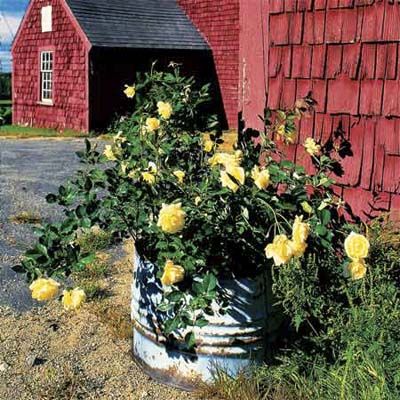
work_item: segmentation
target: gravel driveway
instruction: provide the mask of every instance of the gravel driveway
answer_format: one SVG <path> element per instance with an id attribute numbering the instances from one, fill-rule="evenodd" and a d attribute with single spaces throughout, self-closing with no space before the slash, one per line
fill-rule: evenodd
<path id="1" fill-rule="evenodd" d="M 56 191 L 59 185 L 66 181 L 80 165 L 75 152 L 84 149 L 84 143 L 83 139 L 59 140 L 44 139 L 36 140 L 18 140 L 0 139 L 0 306 L 9 306 L 19 311 L 26 310 L 37 304 L 31 300 L 30 293 L 23 278 L 12 271 L 10 267 L 17 263 L 20 255 L 34 241 L 33 225 L 25 224 L 16 224 L 10 220 L 13 216 L 17 216 L 24 212 L 40 216 L 42 222 L 50 222 L 60 217 L 61 213 L 58 207 L 46 203 L 45 198 L 46 194 Z"/>

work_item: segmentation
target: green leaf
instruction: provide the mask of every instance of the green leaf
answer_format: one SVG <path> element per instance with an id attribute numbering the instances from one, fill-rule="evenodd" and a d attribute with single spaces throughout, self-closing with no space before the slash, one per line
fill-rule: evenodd
<path id="1" fill-rule="evenodd" d="M 48 256 L 48 249 L 42 244 L 38 243 L 37 245 L 36 243 L 35 250 L 40 254 L 46 256 Z"/>
<path id="2" fill-rule="evenodd" d="M 95 260 L 95 256 L 96 257 L 94 253 L 90 254 L 81 259 L 80 262 L 81 263 L 85 265 L 87 265 L 91 263 Z"/>
<path id="3" fill-rule="evenodd" d="M 204 277 L 202 284 L 203 289 L 205 293 L 209 293 L 213 291 L 216 287 L 218 282 L 217 279 L 214 274 L 210 273 Z"/>
<path id="4" fill-rule="evenodd" d="M 188 332 L 190 333 L 186 334 L 185 339 L 186 344 L 189 349 L 193 349 L 195 347 L 196 343 L 196 338 L 194 332 Z"/>
<path id="5" fill-rule="evenodd" d="M 25 273 L 27 272 L 25 268 L 21 265 L 16 265 L 12 267 L 12 270 L 17 273 Z"/>
<path id="6" fill-rule="evenodd" d="M 46 199 L 47 203 L 52 204 L 53 204 L 57 202 L 57 196 L 53 194 L 48 194 L 46 197 Z"/>
<path id="7" fill-rule="evenodd" d="M 331 214 L 329 210 L 325 209 L 321 211 L 321 220 L 324 225 L 327 225 L 331 220 Z"/>
<path id="8" fill-rule="evenodd" d="M 196 326 L 201 328 L 206 326 L 210 323 L 204 318 L 199 318 L 201 319 L 196 320 L 195 325 Z"/>
<path id="9" fill-rule="evenodd" d="M 326 235 L 328 231 L 326 227 L 323 225 L 320 224 L 316 226 L 315 231 L 317 234 L 317 235 L 321 236 L 325 236 Z"/>

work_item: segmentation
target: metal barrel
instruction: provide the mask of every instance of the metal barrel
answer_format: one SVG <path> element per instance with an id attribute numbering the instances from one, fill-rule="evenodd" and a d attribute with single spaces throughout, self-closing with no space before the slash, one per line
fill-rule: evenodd
<path id="1" fill-rule="evenodd" d="M 160 382 L 186 390 L 192 390 L 201 382 L 211 382 L 215 371 L 222 370 L 231 376 L 236 376 L 254 364 L 258 364 L 264 361 L 267 348 L 267 319 L 271 308 L 268 304 L 268 292 L 266 274 L 252 279 L 225 280 L 219 282 L 220 287 L 224 292 L 228 306 L 224 313 L 215 313 L 212 317 L 207 317 L 209 324 L 201 328 L 194 328 L 197 346 L 195 354 L 173 347 L 165 346 L 165 339 L 158 328 L 160 320 L 157 314 L 157 307 L 162 297 L 162 286 L 155 277 L 156 270 L 154 266 L 143 260 L 135 253 L 135 265 L 134 278 L 132 286 L 132 317 L 134 329 L 133 346 L 134 358 L 146 373 Z"/>

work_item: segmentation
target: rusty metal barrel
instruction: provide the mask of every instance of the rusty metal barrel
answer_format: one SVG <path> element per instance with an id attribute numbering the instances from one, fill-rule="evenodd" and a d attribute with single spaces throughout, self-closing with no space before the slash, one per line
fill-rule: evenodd
<path id="1" fill-rule="evenodd" d="M 157 269 L 152 264 L 145 261 L 135 254 L 134 278 L 132 288 L 132 317 L 134 329 L 133 346 L 133 352 L 134 358 L 144 371 L 153 378 L 165 384 L 187 390 L 192 390 L 201 382 L 211 382 L 216 370 L 221 370 L 232 376 L 237 376 L 240 372 L 248 370 L 254 363 L 262 363 L 265 357 L 268 342 L 266 329 L 268 316 L 271 308 L 268 304 L 268 292 L 266 276 L 260 276 L 254 279 L 248 279 L 226 280 L 219 283 L 229 305 L 226 311 L 222 313 L 216 312 L 212 317 L 207 317 L 209 324 L 201 328 L 194 328 L 197 344 L 195 354 L 189 352 L 176 346 L 168 346 L 158 327 L 160 322 L 157 307 L 162 297 L 162 286 L 155 277 Z"/>

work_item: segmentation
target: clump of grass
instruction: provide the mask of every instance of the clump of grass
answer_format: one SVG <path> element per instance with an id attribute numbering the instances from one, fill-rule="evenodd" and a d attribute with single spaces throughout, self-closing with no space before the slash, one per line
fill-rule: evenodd
<path id="1" fill-rule="evenodd" d="M 95 252 L 106 249 L 108 247 L 112 244 L 112 235 L 99 227 L 95 226 L 89 230 L 82 232 L 77 241 L 81 248 L 83 252 L 89 252 L 87 253 Z"/>
<path id="2" fill-rule="evenodd" d="M 83 280 L 79 283 L 79 287 L 84 290 L 85 293 L 88 300 L 98 300 L 106 298 L 108 293 L 106 289 L 102 283 L 97 281 Z"/>
<path id="3" fill-rule="evenodd" d="M 80 273 L 75 274 L 73 278 L 77 285 L 78 286 L 85 291 L 86 295 L 89 300 L 93 300 L 104 299 L 107 295 L 106 285 L 104 284 L 104 280 L 110 272 L 109 255 L 101 252 L 97 252 L 95 260 L 91 263 L 86 266 L 85 270 L 78 272 Z"/>
<path id="4" fill-rule="evenodd" d="M 199 399 L 204 400 L 259 400 L 263 400 L 264 398 L 261 392 L 256 379 L 248 374 L 244 373 L 239 374 L 238 378 L 233 378 L 228 374 L 222 370 L 216 369 L 213 375 L 214 380 L 212 384 L 204 384 L 200 386 L 198 391 L 196 394 Z"/>
<path id="5" fill-rule="evenodd" d="M 10 221 L 17 224 L 39 224 L 43 221 L 39 213 L 31 211 L 22 211 L 10 217 Z"/>

